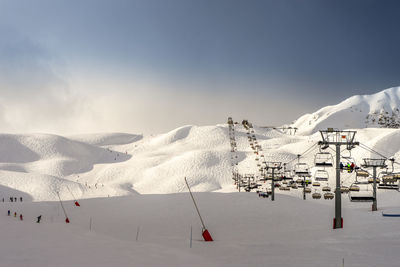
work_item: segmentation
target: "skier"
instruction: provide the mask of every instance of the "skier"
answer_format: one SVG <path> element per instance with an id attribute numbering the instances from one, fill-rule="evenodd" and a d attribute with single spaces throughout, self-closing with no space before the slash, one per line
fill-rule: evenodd
<path id="1" fill-rule="evenodd" d="M 21 203 L 23 200 L 23 198 L 21 196 L 20 199 Z"/>
<path id="2" fill-rule="evenodd" d="M 20 215 L 20 219 L 22 222 L 23 218 L 23 215 L 21 213 Z"/>
<path id="3" fill-rule="evenodd" d="M 17 202 L 17 198 L 15 196 L 14 201 Z"/>
<path id="4" fill-rule="evenodd" d="M 344 166 L 342 162 L 340 162 L 340 170 L 343 170 Z"/>
<path id="5" fill-rule="evenodd" d="M 37 223 L 40 223 L 42 215 L 41 215 L 37 217 Z"/>
<path id="6" fill-rule="evenodd" d="M 14 217 L 18 216 L 17 215 L 16 211 L 15 213 L 14 211 Z"/>
<path id="7" fill-rule="evenodd" d="M 10 197 L 10 201 L 13 202 L 13 197 Z"/>
<path id="8" fill-rule="evenodd" d="M 8 210 L 8 216 L 10 216 L 10 210 Z"/>
<path id="9" fill-rule="evenodd" d="M 350 166 L 351 170 L 352 173 L 355 167 L 355 165 L 353 161 Z"/>

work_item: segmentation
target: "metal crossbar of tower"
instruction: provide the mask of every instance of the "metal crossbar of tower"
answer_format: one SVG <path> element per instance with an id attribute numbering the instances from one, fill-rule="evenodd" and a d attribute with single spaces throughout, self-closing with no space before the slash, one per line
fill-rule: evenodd
<path id="1" fill-rule="evenodd" d="M 386 168 L 387 166 L 385 163 L 386 159 L 380 158 L 381 159 L 366 158 L 362 160 L 364 160 L 364 164 L 360 165 L 364 168 L 373 168 L 373 198 L 372 211 L 377 211 L 377 200 L 376 189 L 377 185 L 376 183 L 377 177 L 376 172 L 376 168 Z"/>
<path id="2" fill-rule="evenodd" d="M 340 179 L 340 146 L 346 145 L 347 149 L 350 150 L 360 143 L 354 141 L 356 131 L 343 131 L 331 128 L 326 129 L 328 130 L 322 130 L 320 131 L 322 139 L 323 140 L 318 142 L 322 149 L 325 149 L 332 145 L 336 146 L 336 179 L 335 202 L 335 215 L 333 227 L 334 229 L 339 228 L 343 228 L 342 218 L 341 213 L 341 192 L 340 188 L 341 184 Z"/>
<path id="3" fill-rule="evenodd" d="M 271 194 L 271 200 L 274 201 L 275 186 L 274 181 L 274 176 L 275 170 L 280 170 L 281 168 L 281 162 L 266 162 L 266 166 L 265 168 L 268 172 L 268 169 L 271 169 L 272 171 L 271 188 L 272 193 Z"/>

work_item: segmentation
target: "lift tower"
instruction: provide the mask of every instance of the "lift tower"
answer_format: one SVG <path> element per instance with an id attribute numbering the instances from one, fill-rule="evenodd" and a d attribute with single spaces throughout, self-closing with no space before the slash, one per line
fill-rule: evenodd
<path id="1" fill-rule="evenodd" d="M 379 159 L 366 158 L 362 160 L 364 160 L 364 164 L 362 164 L 362 167 L 365 168 L 373 168 L 373 198 L 372 211 L 377 211 L 377 198 L 376 191 L 377 187 L 376 182 L 377 177 L 376 176 L 376 169 L 377 167 L 381 168 L 385 168 L 388 166 L 384 163 L 386 159 L 380 158 L 382 159 Z"/>
<path id="2" fill-rule="evenodd" d="M 270 169 L 272 170 L 271 188 L 272 193 L 271 197 L 271 201 L 274 201 L 275 191 L 274 176 L 275 170 L 280 170 L 281 168 L 281 162 L 266 162 L 266 166 L 265 168 L 267 172 L 269 168 Z"/>
<path id="3" fill-rule="evenodd" d="M 346 146 L 348 150 L 352 149 L 357 145 L 359 145 L 359 142 L 355 142 L 354 139 L 356 131 L 343 131 L 331 128 L 326 129 L 328 130 L 322 130 L 320 131 L 322 139 L 323 140 L 318 142 L 322 149 L 325 149 L 332 145 L 336 146 L 336 179 L 335 202 L 335 216 L 333 226 L 334 229 L 343 228 L 341 213 L 341 192 L 340 188 L 341 184 L 340 179 L 340 147 L 344 145 Z"/>

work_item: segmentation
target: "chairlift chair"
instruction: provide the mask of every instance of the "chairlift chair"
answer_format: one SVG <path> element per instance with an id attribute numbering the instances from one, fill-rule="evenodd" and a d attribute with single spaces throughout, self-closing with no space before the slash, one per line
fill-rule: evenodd
<path id="1" fill-rule="evenodd" d="M 379 189 L 393 189 L 398 190 L 399 188 L 399 186 L 397 182 L 399 175 L 400 174 L 395 174 L 387 172 L 381 176 L 381 181 L 378 186 Z"/>
<path id="2" fill-rule="evenodd" d="M 330 200 L 334 198 L 334 194 L 330 192 L 328 192 L 324 194 L 324 199 Z"/>
<path id="3" fill-rule="evenodd" d="M 332 167 L 333 165 L 333 158 L 331 154 L 332 153 L 326 152 L 320 152 L 315 155 L 315 166 L 322 167 Z"/>
<path id="4" fill-rule="evenodd" d="M 295 174 L 299 176 L 309 176 L 309 168 L 307 164 L 305 163 L 296 163 L 294 167 L 295 171 Z"/>
<path id="5" fill-rule="evenodd" d="M 315 173 L 315 180 L 320 181 L 328 181 L 329 177 L 329 175 L 327 171 L 325 170 L 317 170 Z"/>
<path id="6" fill-rule="evenodd" d="M 312 194 L 312 198 L 315 199 L 320 199 L 321 198 L 321 194 L 317 192 L 315 192 Z"/>
<path id="7" fill-rule="evenodd" d="M 373 195 L 373 190 L 372 185 L 367 182 L 365 183 L 359 183 L 356 185 L 359 189 L 360 190 L 356 191 L 351 190 L 351 186 L 350 188 L 349 197 L 351 202 L 371 202 L 374 200 Z"/>
<path id="8" fill-rule="evenodd" d="M 317 187 L 321 186 L 320 185 L 320 183 L 315 181 L 315 182 L 312 183 L 312 186 Z"/>
<path id="9" fill-rule="evenodd" d="M 349 187 L 349 191 L 356 192 L 360 191 L 360 187 L 358 185 L 354 184 L 353 184 Z"/>
<path id="10" fill-rule="evenodd" d="M 322 190 L 322 191 L 326 192 L 330 192 L 331 191 L 331 187 L 328 186 L 330 185 L 327 185 L 323 187 Z"/>
<path id="11" fill-rule="evenodd" d="M 369 176 L 369 172 L 366 170 L 362 169 L 358 169 L 357 171 L 356 169 L 356 175 L 357 179 L 359 177 L 364 177 L 364 178 Z"/>
<path id="12" fill-rule="evenodd" d="M 341 193 L 348 193 L 349 191 L 349 187 L 345 186 L 341 186 L 340 189 Z"/>

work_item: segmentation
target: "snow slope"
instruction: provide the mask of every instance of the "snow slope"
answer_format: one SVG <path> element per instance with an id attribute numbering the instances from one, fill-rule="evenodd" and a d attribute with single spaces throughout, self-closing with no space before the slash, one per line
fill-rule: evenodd
<path id="1" fill-rule="evenodd" d="M 167 194 L 187 191 L 183 178 L 188 177 L 194 191 L 208 192 L 212 191 L 223 192 L 236 192 L 232 179 L 232 169 L 233 155 L 230 150 L 228 128 L 225 124 L 215 126 L 184 126 L 164 134 L 141 138 L 134 135 L 113 134 L 73 137 L 74 140 L 59 136 L 42 134 L 20 135 L 0 134 L 0 197 L 10 198 L 11 194 L 24 195 L 26 199 L 39 200 L 57 200 L 57 190 L 63 199 L 102 197 L 142 194 Z M 276 130 L 254 126 L 255 134 L 261 147 L 265 161 L 275 161 L 288 162 L 287 169 L 294 168 L 297 156 L 313 146 L 309 153 L 301 157 L 301 162 L 307 163 L 313 173 L 318 169 L 313 167 L 315 154 L 320 150 L 315 145 L 320 139 L 319 132 L 309 136 L 299 135 L 288 135 Z M 365 145 L 387 156 L 400 160 L 400 130 L 369 128 L 357 130 L 356 139 Z M 236 125 L 235 129 L 238 149 L 236 153 L 237 169 L 241 174 L 258 174 L 256 157 L 249 145 L 246 132 L 242 125 Z M 357 164 L 361 164 L 363 158 L 377 156 L 358 146 L 350 154 Z M 350 185 L 355 179 L 354 174 L 343 173 L 344 184 Z M 334 168 L 326 169 L 331 177 L 327 184 L 334 185 Z M 345 150 L 342 154 L 348 156 L 349 152 Z M 326 151 L 333 153 L 333 148 Z"/>
<path id="2" fill-rule="evenodd" d="M 208 193 L 194 193 L 207 227 L 215 241 L 208 243 L 201 241 L 201 225 L 188 194 L 148 195 L 81 200 L 81 207 L 74 207 L 72 202 L 63 203 L 72 223 L 65 224 L 61 208 L 58 202 L 44 202 L 0 203 L 0 228 L 3 229 L 0 245 L 0 267 L 11 267 L 94 266 L 98 267 L 121 266 L 314 266 L 342 266 L 343 258 L 346 266 L 399 266 L 400 232 L 399 218 L 383 218 L 380 211 L 389 211 L 400 202 L 400 194 L 393 192 L 378 195 L 380 212 L 370 212 L 370 203 L 350 203 L 347 198 L 343 198 L 344 229 L 331 230 L 334 211 L 333 201 L 302 200 L 298 198 L 282 195 L 278 193 L 274 202 L 259 197 L 254 193 L 232 193 L 228 194 Z M 23 221 L 6 214 L 8 209 L 24 215 Z M 193 226 L 193 243 L 190 249 L 190 226 Z M 36 216 L 42 214 L 42 223 L 36 224 Z"/>
<path id="3" fill-rule="evenodd" d="M 400 87 L 393 87 L 371 95 L 357 95 L 349 98 L 336 105 L 328 106 L 321 109 L 311 114 L 306 114 L 302 116 L 293 123 L 292 127 L 297 127 L 300 134 L 307 135 L 311 134 L 319 130 L 322 130 L 331 127 L 340 129 L 372 127 L 379 127 L 377 118 L 373 123 L 371 119 L 366 123 L 367 116 L 373 117 L 371 116 L 379 117 L 379 114 L 385 114 L 390 117 L 394 111 L 397 115 L 400 104 Z"/>

